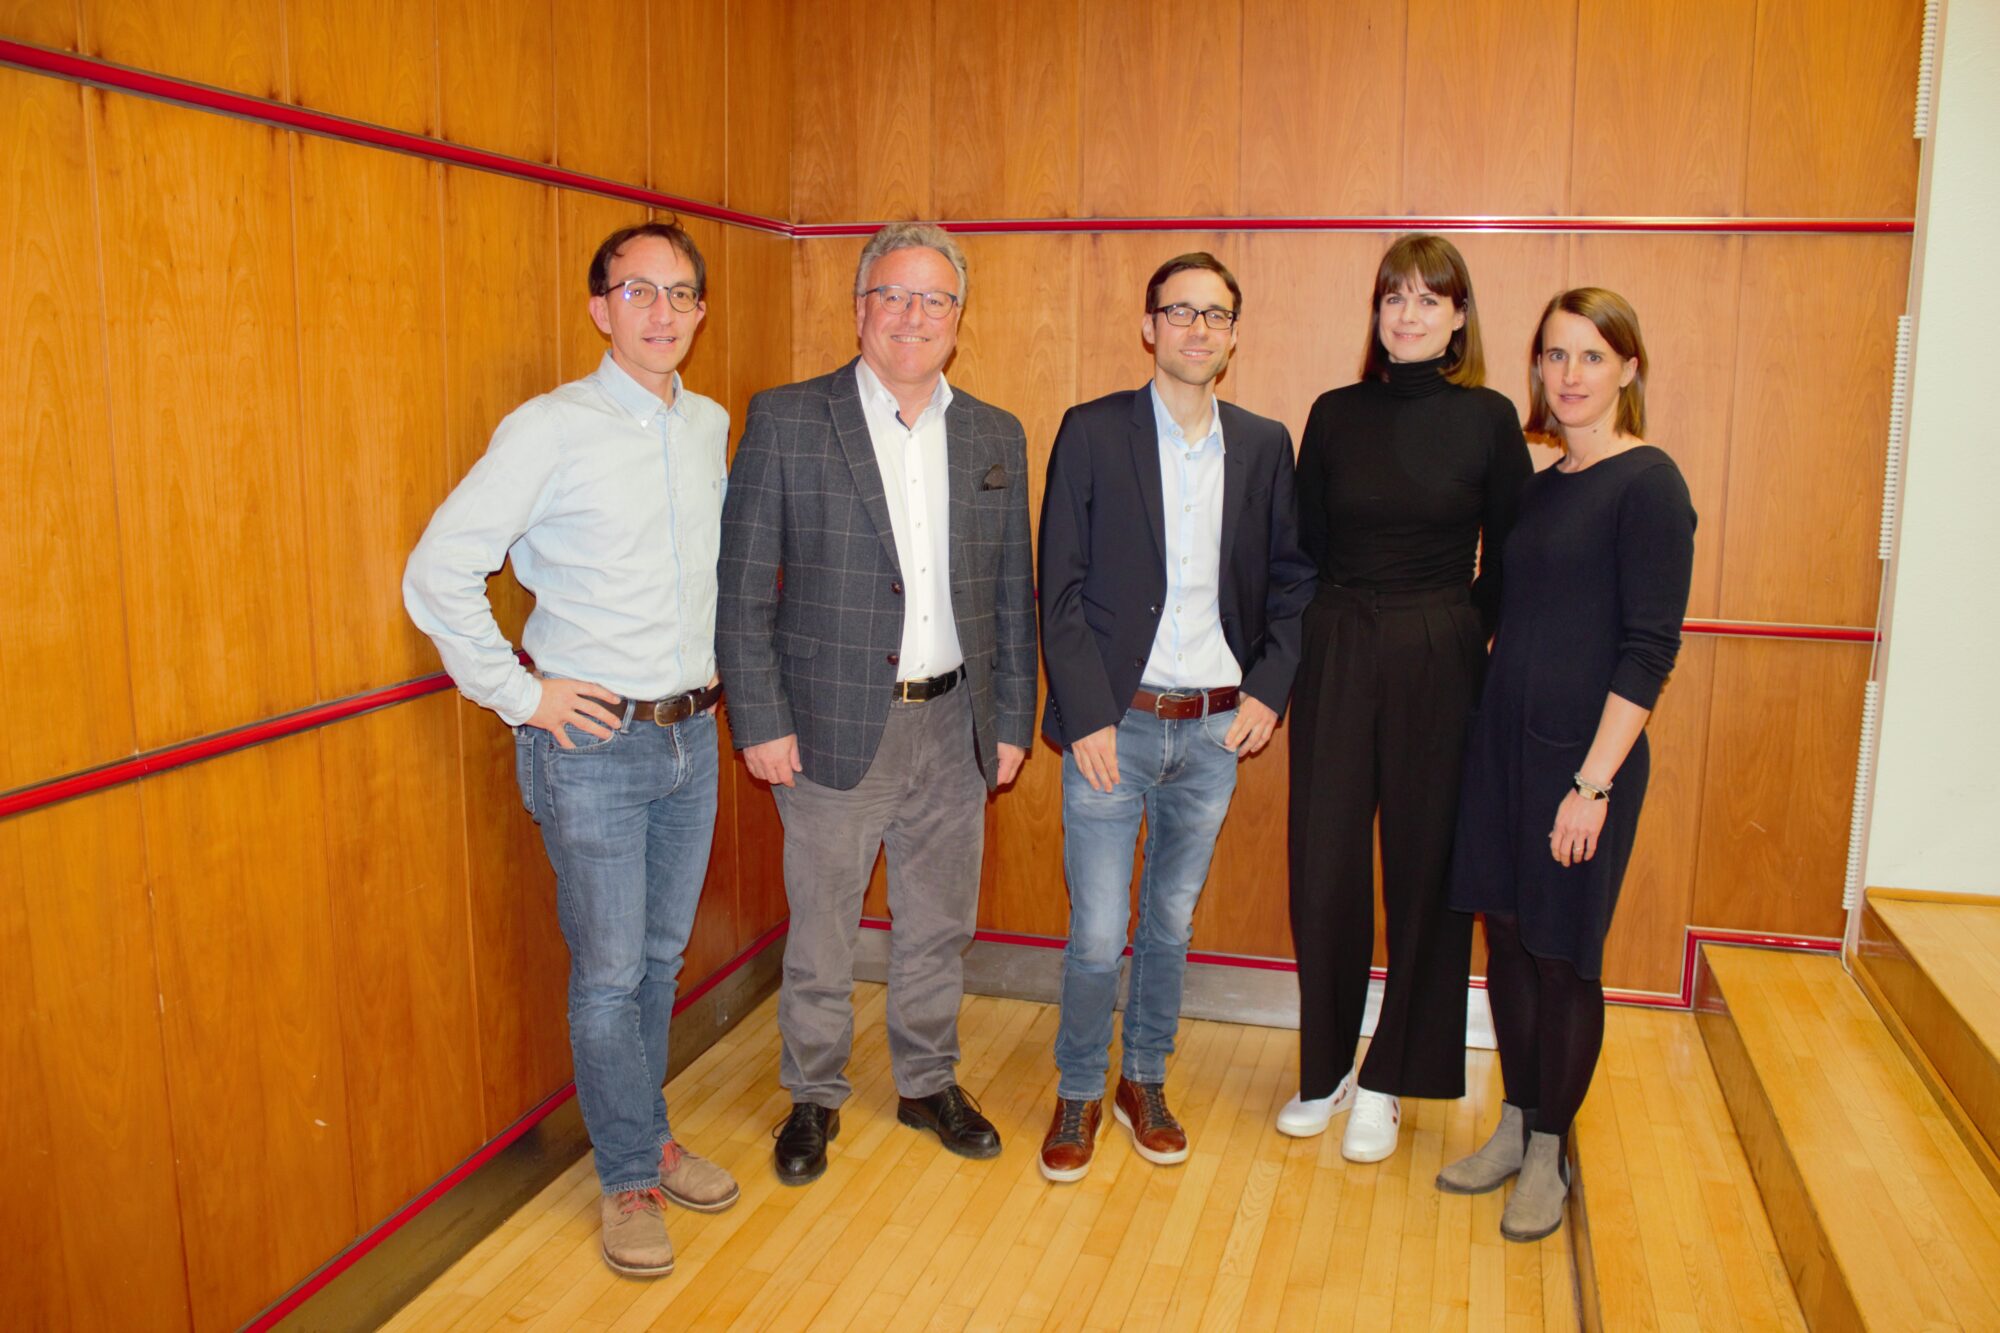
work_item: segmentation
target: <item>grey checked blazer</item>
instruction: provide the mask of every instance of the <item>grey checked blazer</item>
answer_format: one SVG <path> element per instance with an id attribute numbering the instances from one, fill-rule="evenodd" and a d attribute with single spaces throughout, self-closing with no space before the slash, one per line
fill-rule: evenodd
<path id="1" fill-rule="evenodd" d="M 891 703 L 905 608 L 894 537 L 852 362 L 828 375 L 754 395 L 729 477 L 722 521 L 716 649 L 727 696 L 732 742 L 739 749 L 796 733 L 805 777 L 830 788 L 849 789 L 859 783 L 873 759 Z M 1017 418 L 955 389 L 945 416 L 951 596 L 972 706 L 978 760 L 990 788 L 998 774 L 996 742 L 1031 747 L 1036 686 L 1035 617 L 1024 432 Z"/>

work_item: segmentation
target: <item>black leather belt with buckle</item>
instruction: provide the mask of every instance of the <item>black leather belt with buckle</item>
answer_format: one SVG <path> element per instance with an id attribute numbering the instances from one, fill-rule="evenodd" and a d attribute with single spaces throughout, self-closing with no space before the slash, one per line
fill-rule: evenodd
<path id="1" fill-rule="evenodd" d="M 895 685 L 894 701 L 908 703 L 925 702 L 943 695 L 955 687 L 965 675 L 965 669 L 962 665 L 951 673 L 927 678 L 898 681 Z"/>
<path id="2" fill-rule="evenodd" d="M 1188 720 L 1230 710 L 1238 705 L 1239 687 L 1222 687 L 1206 691 L 1195 689 L 1156 693 L 1142 689 L 1136 692 L 1131 707 L 1136 710 L 1150 713 L 1164 720 Z"/>
<path id="3" fill-rule="evenodd" d="M 705 711 L 718 702 L 724 695 L 720 683 L 655 701 L 633 700 L 632 721 L 649 721 L 661 726 L 673 725 Z"/>

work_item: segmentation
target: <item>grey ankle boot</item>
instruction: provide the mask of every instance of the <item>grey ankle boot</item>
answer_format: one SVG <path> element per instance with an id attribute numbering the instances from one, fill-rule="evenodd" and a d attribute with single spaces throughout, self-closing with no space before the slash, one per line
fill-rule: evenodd
<path id="1" fill-rule="evenodd" d="M 1443 1168 L 1436 1178 L 1436 1187 L 1443 1192 L 1471 1195 L 1492 1192 L 1520 1171 L 1525 1154 L 1528 1135 L 1532 1128 L 1534 1112 L 1503 1102 L 1500 1121 L 1492 1135 L 1478 1151 Z"/>
<path id="2" fill-rule="evenodd" d="M 1556 1231 L 1562 1223 L 1568 1183 L 1562 1136 L 1532 1132 L 1519 1176 L 1503 1211 L 1500 1230 L 1505 1239 L 1522 1242 L 1536 1241 Z"/>

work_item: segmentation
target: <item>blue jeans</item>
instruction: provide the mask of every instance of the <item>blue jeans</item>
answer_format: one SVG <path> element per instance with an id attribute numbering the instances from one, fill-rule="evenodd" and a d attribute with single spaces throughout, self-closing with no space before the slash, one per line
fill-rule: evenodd
<path id="1" fill-rule="evenodd" d="M 1147 831 L 1123 1035 L 1122 1075 L 1133 1082 L 1162 1083 L 1174 1047 L 1192 919 L 1236 783 L 1238 759 L 1222 742 L 1235 716 L 1233 711 L 1173 722 L 1130 710 L 1117 727 L 1118 784 L 1109 792 L 1094 791 L 1066 752 L 1063 774 L 1064 861 L 1071 905 L 1070 934 L 1065 952 L 1060 1022 L 1055 1046 L 1059 1097 L 1073 1101 L 1104 1097 L 1121 960 L 1126 946 L 1134 847 L 1143 814 Z"/>
<path id="2" fill-rule="evenodd" d="M 524 726 L 517 729 L 517 775 L 524 803 L 538 823 L 557 881 L 558 919 L 571 954 L 568 1015 L 578 1100 L 594 1147 L 600 1184 L 606 1194 L 658 1185 L 660 1148 L 671 1136 L 663 1093 L 668 1061 L 668 1034 L 676 985 L 707 870 L 717 808 L 718 740 L 714 718 L 698 716 L 669 727 L 632 720 L 606 741 L 569 729 L 576 749 L 562 750 L 547 732 Z"/>

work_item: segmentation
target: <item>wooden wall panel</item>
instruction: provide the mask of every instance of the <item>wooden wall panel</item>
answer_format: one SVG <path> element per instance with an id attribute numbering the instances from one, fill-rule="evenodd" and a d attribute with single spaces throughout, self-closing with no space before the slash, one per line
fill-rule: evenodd
<path id="1" fill-rule="evenodd" d="M 459 836 L 465 814 L 459 773 L 457 705 L 449 694 L 439 693 L 318 731 L 329 795 L 328 866 L 356 1205 L 363 1228 L 388 1215 L 506 1126 L 485 1123 L 481 1098 L 464 837 Z"/>
<path id="2" fill-rule="evenodd" d="M 104 296 L 92 229 L 93 189 L 87 166 L 82 91 L 50 79 L 0 71 L 0 122 L 17 127 L 0 159 L 0 360 L 8 390 L 0 398 L 0 600 L 8 609 L 9 632 L 0 638 L 0 690 L 27 717 L 65 719 L 62 725 L 14 727 L 0 748 L 0 791 L 107 761 L 134 750 L 115 490 L 106 480 L 112 474 L 102 343 Z M 73 706 L 79 696 L 93 701 L 87 709 Z"/>
<path id="3" fill-rule="evenodd" d="M 751 394 L 829 368 L 822 366 L 801 373 L 794 365 L 793 332 L 794 245 L 799 259 L 817 243 L 793 242 L 775 236 L 731 228 L 724 238 L 726 276 L 720 297 L 732 313 L 728 385 L 722 399 L 730 411 L 734 441 L 741 438 Z M 732 748 L 724 764 L 724 780 L 729 789 L 724 806 L 734 810 L 738 885 L 738 930 L 743 946 L 788 916 L 782 869 L 782 826 L 767 786 L 751 778 Z"/>
<path id="4" fill-rule="evenodd" d="M 300 338 L 308 586 L 315 619 L 317 676 L 322 693 L 337 698 L 435 671 L 436 653 L 404 612 L 400 590 L 405 561 L 451 481 L 446 469 L 439 198 L 442 167 L 411 157 L 304 136 L 297 143 L 296 225 L 300 255 L 308 258 Z"/>
<path id="5" fill-rule="evenodd" d="M 936 0 L 933 68 L 940 95 L 933 99 L 936 119 L 933 207 L 937 216 L 948 218 L 1059 217 L 1075 215 L 1078 197 L 1081 0 L 1021 0 L 1001 7 L 974 0 Z"/>
<path id="6" fill-rule="evenodd" d="M 1580 214 L 1733 215 L 1742 211 L 1752 52 L 1757 7 L 1734 0 L 1636 0 L 1619 5 L 1579 5 L 1570 209 Z"/>
<path id="7" fill-rule="evenodd" d="M 446 169 L 443 184 L 443 306 L 445 329 L 446 464 L 441 487 L 427 500 L 432 511 L 485 451 L 497 424 L 520 403 L 556 385 L 557 276 L 555 262 L 555 192 L 547 188 L 464 169 Z M 489 597 L 503 632 L 516 644 L 533 600 L 518 586 L 509 567 L 489 579 Z M 494 309 L 508 312 L 505 319 L 491 319 Z"/>
<path id="8" fill-rule="evenodd" d="M 1652 768 L 1636 845 L 1605 950 L 1604 983 L 1617 988 L 1678 994 L 1681 984 L 1685 930 L 1692 916 L 1703 805 L 1716 639 L 1691 636 L 1685 638 L 1675 671 L 1647 726 Z"/>
<path id="9" fill-rule="evenodd" d="M 1892 378 L 1896 317 L 1905 309 L 1910 241 L 1903 237 L 1770 236 L 1745 240 L 1737 341 L 1741 350 L 1733 415 L 1720 602 L 1723 617 L 1863 626 L 1875 619 L 1880 573 L 1876 545 Z"/>
<path id="10" fill-rule="evenodd" d="M 1698 517 L 1694 569 L 1688 614 L 1693 618 L 1716 617 L 1724 540 L 1732 410 L 1738 359 L 1734 322 L 1717 318 L 1717 312 L 1735 309 L 1741 278 L 1742 238 L 1722 236 L 1641 236 L 1595 235 L 1572 238 L 1569 265 L 1572 284 L 1605 286 L 1629 298 L 1638 313 L 1651 364 L 1646 387 L 1647 439 L 1672 454 L 1688 483 Z"/>
<path id="11" fill-rule="evenodd" d="M 1694 924 L 1837 937 L 1846 922 L 1841 900 L 1861 711 L 1870 653 L 1865 645 L 1727 639 L 1717 644 L 1693 920 Z"/>
<path id="12" fill-rule="evenodd" d="M 153 900 L 168 1078 L 194 1323 L 201 1328 L 237 1326 L 353 1238 L 357 1231 L 327 872 L 324 793 L 317 738 L 298 736 L 150 778 L 139 790 Z"/>
<path id="13" fill-rule="evenodd" d="M 284 9 L 293 95 L 300 104 L 346 117 L 432 136 L 438 127 L 438 30 L 433 6 L 401 3 L 397 0 L 289 0 Z"/>
<path id="14" fill-rule="evenodd" d="M 441 137 L 533 161 L 553 161 L 555 123 L 553 10 L 550 0 L 437 0 Z"/>
<path id="15" fill-rule="evenodd" d="M 1238 783 L 1211 865 L 1209 877 L 1195 915 L 1192 948 L 1256 956 L 1291 957 L 1292 949 L 1288 911 L 1288 864 L 1285 853 L 1288 815 L 1289 727 L 1280 727 L 1263 752 L 1239 762 Z"/>
<path id="16" fill-rule="evenodd" d="M 805 97 L 794 99 L 792 138 L 792 219 L 805 222 L 922 217 L 930 213 L 933 140 L 933 51 L 931 5 L 907 5 L 896 11 L 896 22 L 883 22 L 881 8 L 870 0 L 820 0 L 795 12 L 793 69 L 812 70 Z"/>
<path id="17" fill-rule="evenodd" d="M 649 62 L 654 92 L 647 100 L 650 125 L 650 183 L 657 191 L 717 203 L 725 196 L 726 152 L 727 7 L 722 0 L 649 0 Z"/>
<path id="18" fill-rule="evenodd" d="M 727 153 L 725 203 L 734 208 L 769 217 L 791 216 L 791 140 L 795 80 L 782 76 L 793 60 L 790 30 L 792 7 L 788 0 L 735 0 L 730 6 L 725 56 L 727 64 Z"/>
<path id="19" fill-rule="evenodd" d="M 653 85 L 647 36 L 648 0 L 562 0 L 555 33 L 556 161 L 566 168 L 620 182 L 639 183 L 647 180 L 651 158 L 648 137 Z"/>
<path id="20" fill-rule="evenodd" d="M 1239 143 L 1242 118 L 1242 2 L 1234 0 L 1204 5 L 1164 5 L 1137 0 L 1102 0 L 1084 5 L 1081 166 L 1083 179 L 1081 211 L 1086 216 L 1219 216 L 1239 212 Z"/>
<path id="21" fill-rule="evenodd" d="M 569 957 L 556 917 L 555 878 L 537 827 L 524 810 L 515 776 L 516 742 L 512 731 L 492 713 L 461 699 L 457 702 L 474 977 L 485 1126 L 494 1134 L 563 1085 L 571 1071 L 566 1019 Z"/>
<path id="22" fill-rule="evenodd" d="M 116 1330 L 188 1328 L 189 1314 L 160 1028 L 159 999 L 143 850 L 137 838 L 103 836 L 104 829 L 138 827 L 139 794 L 126 787 L 0 822 L 0 1019 L 0 1121 L 10 1128 L 0 1143 L 0 1223 L 11 1240 L 0 1262 L 0 1320 L 10 1329 Z M 116 1236 L 116 1262 L 104 1262 L 106 1239 Z"/>
<path id="23" fill-rule="evenodd" d="M 79 42 L 79 12 L 72 3 L 53 4 L 45 0 L 0 0 L 0 33 L 11 39 L 58 49 L 76 50 Z"/>
<path id="24" fill-rule="evenodd" d="M 298 708 L 315 699 L 308 598 L 278 573 L 305 564 L 291 206 L 286 141 L 275 129 L 134 98 L 93 92 L 104 265 L 119 276 L 124 295 L 107 305 L 110 389 L 131 656 L 148 683 L 135 699 L 138 745 L 149 748 Z M 245 578 L 244 571 L 271 571 L 271 577 Z"/>
<path id="25" fill-rule="evenodd" d="M 1567 205 L 1577 6 L 1574 0 L 1520 0 L 1516 3 L 1468 5 L 1451 0 L 1408 0 L 1407 64 L 1403 74 L 1404 209 L 1415 214 L 1561 214 Z"/>
<path id="26" fill-rule="evenodd" d="M 1367 0 L 1339 5 L 1294 5 L 1281 0 L 1244 0 L 1242 23 L 1244 82 L 1242 103 L 1242 210 L 1249 215 L 1391 215 L 1401 210 L 1404 76 L 1406 0 Z"/>
<path id="27" fill-rule="evenodd" d="M 865 242 L 863 238 L 812 238 L 793 242 L 791 305 L 791 379 L 802 380 L 831 371 L 858 355 L 854 292 L 858 259 Z M 978 280 L 968 268 L 968 288 Z"/>
<path id="28" fill-rule="evenodd" d="M 1915 3 L 1852 4 L 1842 0 L 1770 0 L 1757 6 L 1756 52 L 1750 105 L 1747 208 L 1750 213 L 1783 216 L 1907 216 L 1913 213 L 1919 150 L 1911 135 L 1923 6 Z"/>
<path id="29" fill-rule="evenodd" d="M 556 260 L 559 381 L 567 382 L 595 371 L 609 347 L 608 338 L 598 330 L 589 313 L 588 268 L 597 248 L 613 230 L 647 221 L 648 211 L 642 206 L 600 196 L 560 190 L 557 195 L 557 239 Z"/>
<path id="30" fill-rule="evenodd" d="M 1236 401 L 1246 409 L 1284 421 L 1297 446 L 1313 401 L 1324 392 L 1356 381 L 1372 324 L 1369 300 L 1375 273 L 1389 237 L 1375 232 L 1271 232 L 1224 238 L 1220 256 L 1237 275 L 1245 291 L 1237 346 L 1227 378 L 1234 386 Z"/>
<path id="31" fill-rule="evenodd" d="M 287 97 L 282 8 L 259 0 L 80 0 L 85 53 L 113 62 L 275 100 Z"/>

